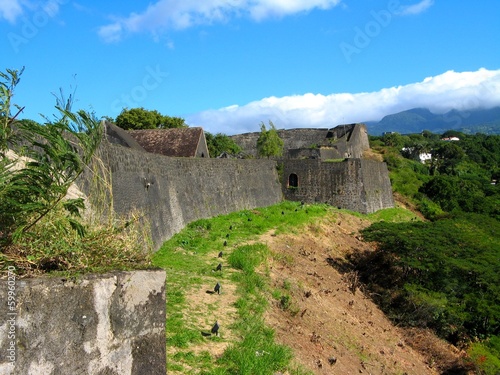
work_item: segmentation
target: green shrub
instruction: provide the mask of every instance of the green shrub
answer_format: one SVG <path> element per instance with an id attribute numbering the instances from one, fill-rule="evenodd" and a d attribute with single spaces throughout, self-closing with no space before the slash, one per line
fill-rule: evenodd
<path id="1" fill-rule="evenodd" d="M 496 220 L 483 215 L 471 214 L 446 218 L 431 222 L 389 223 L 379 222 L 362 231 L 365 240 L 379 242 L 379 249 L 373 253 L 355 254 L 353 259 L 362 279 L 375 294 L 376 298 L 386 312 L 400 323 L 434 328 L 440 335 L 455 343 L 468 337 L 487 337 L 498 332 L 500 321 L 500 307 L 497 302 L 500 298 L 500 270 L 497 260 L 500 253 L 500 242 L 497 234 L 500 230 L 500 223 Z"/>
<path id="2" fill-rule="evenodd" d="M 478 373 L 486 375 L 498 375 L 500 372 L 500 340 L 499 336 L 495 336 L 482 343 L 472 343 L 467 352 L 467 353 L 474 367 Z"/>

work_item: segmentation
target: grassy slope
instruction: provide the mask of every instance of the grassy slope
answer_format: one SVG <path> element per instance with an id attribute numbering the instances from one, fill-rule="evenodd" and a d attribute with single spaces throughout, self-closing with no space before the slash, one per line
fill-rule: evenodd
<path id="1" fill-rule="evenodd" d="M 313 223 L 321 217 L 334 214 L 335 209 L 323 205 L 303 206 L 294 202 L 285 202 L 272 207 L 249 211 L 243 211 L 193 223 L 166 243 L 154 256 L 153 263 L 167 270 L 167 364 L 169 373 L 244 374 L 272 374 L 278 370 L 299 374 L 306 372 L 291 363 L 292 355 L 290 349 L 275 343 L 274 331 L 264 324 L 263 314 L 269 308 L 268 303 L 278 292 L 270 287 L 267 265 L 269 250 L 266 245 L 256 242 L 257 237 L 273 229 L 273 235 L 298 233 L 303 225 Z M 416 218 L 411 212 L 399 209 L 383 210 L 371 216 L 372 221 L 387 220 L 407 221 Z M 217 318 L 221 327 L 219 336 L 205 336 L 200 332 L 208 332 Z M 223 286 L 221 295 L 207 293 L 218 281 Z M 221 272 L 214 270 L 219 262 L 223 264 Z M 279 301 L 286 309 L 288 300 L 284 299 Z M 224 253 L 222 258 L 217 257 L 220 251 Z"/>

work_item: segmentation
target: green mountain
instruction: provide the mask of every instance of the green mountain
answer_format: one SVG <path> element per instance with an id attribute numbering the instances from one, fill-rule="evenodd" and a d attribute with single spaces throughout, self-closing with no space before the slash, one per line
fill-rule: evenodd
<path id="1" fill-rule="evenodd" d="M 452 110 L 443 114 L 435 114 L 424 108 L 416 108 L 385 116 L 383 119 L 378 122 L 369 121 L 364 123 L 367 125 L 369 133 L 373 135 L 380 135 L 386 132 L 398 132 L 403 134 L 410 133 L 418 133 L 424 130 L 428 130 L 434 133 L 443 133 L 448 130 L 456 130 L 468 134 L 482 133 L 487 134 L 500 134 L 500 106 L 489 109 L 479 109 L 464 111 Z"/>

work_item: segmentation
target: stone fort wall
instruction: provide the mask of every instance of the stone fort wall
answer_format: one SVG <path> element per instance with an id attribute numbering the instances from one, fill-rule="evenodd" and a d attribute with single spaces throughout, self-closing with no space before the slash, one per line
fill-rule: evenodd
<path id="1" fill-rule="evenodd" d="M 369 149 L 367 130 L 365 124 L 348 124 L 337 126 L 331 129 L 323 128 L 292 129 L 286 130 L 282 129 L 278 130 L 279 137 L 283 140 L 286 153 L 285 158 L 297 158 L 305 155 L 304 152 L 309 149 L 311 155 L 323 158 L 361 158 L 364 150 Z M 256 144 L 260 134 L 260 131 L 231 136 L 232 140 L 241 147 L 244 153 L 253 156 L 257 156 Z"/>
<path id="2" fill-rule="evenodd" d="M 114 212 L 120 215 L 129 213 L 135 210 L 143 214 L 150 225 L 153 242 L 156 249 L 164 242 L 191 222 L 203 218 L 208 218 L 241 210 L 274 205 L 283 199 L 275 161 L 263 159 L 253 160 L 198 158 L 174 158 L 132 149 L 104 142 L 99 152 L 102 162 L 110 171 Z M 93 177 L 87 174 L 78 184 L 87 195 L 91 193 L 88 182 Z"/>
<path id="3" fill-rule="evenodd" d="M 323 162 L 319 160 L 285 160 L 284 165 L 282 186 L 285 199 L 310 203 L 325 203 L 338 207 L 364 213 L 371 213 L 381 209 L 394 207 L 393 195 L 386 164 L 375 161 L 362 159 L 347 159 L 342 162 Z M 290 184 L 295 178 L 296 184 Z"/>
<path id="4" fill-rule="evenodd" d="M 328 133 L 328 129 L 306 129 L 278 130 L 278 135 L 284 142 L 284 149 L 287 150 L 292 149 L 307 148 L 322 143 L 325 139 Z M 256 144 L 260 134 L 260 132 L 253 132 L 251 133 L 247 133 L 231 136 L 234 142 L 240 146 L 245 154 L 257 156 Z"/>
<path id="5" fill-rule="evenodd" d="M 118 144 L 105 141 L 99 151 L 99 157 L 110 173 L 111 189 L 108 200 L 112 199 L 114 212 L 123 216 L 134 211 L 143 214 L 151 229 L 152 239 L 156 250 L 164 242 L 193 221 L 242 210 L 273 205 L 284 199 L 311 202 L 325 202 L 332 205 L 364 213 L 368 213 L 394 206 L 387 168 L 384 163 L 361 159 L 348 159 L 343 162 L 335 163 L 309 159 L 304 160 L 284 159 L 280 161 L 264 159 L 175 158 L 146 152 L 122 143 Z M 359 157 L 368 146 L 365 125 L 347 125 L 331 129 L 298 129 L 279 131 L 287 147 L 295 148 L 339 140 L 336 151 Z M 80 182 L 84 193 L 90 193 L 89 182 L 93 176 L 87 175 Z M 297 188 L 289 188 L 288 181 L 290 174 L 295 174 L 300 182 Z M 282 182 L 278 178 L 277 163 L 283 163 L 284 171 Z M 257 142 L 258 132 L 251 136 L 243 135 L 246 142 Z"/>

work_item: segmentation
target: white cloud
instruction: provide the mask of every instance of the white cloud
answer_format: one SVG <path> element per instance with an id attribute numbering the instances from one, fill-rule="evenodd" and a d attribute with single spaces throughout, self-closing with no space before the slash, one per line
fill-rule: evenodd
<path id="1" fill-rule="evenodd" d="M 216 22 L 222 22 L 233 16 L 245 15 L 257 21 L 274 16 L 279 17 L 315 9 L 328 9 L 337 5 L 342 0 L 202 0 L 159 0 L 151 4 L 141 13 L 131 13 L 128 17 L 117 19 L 113 22 L 100 28 L 99 33 L 103 40 L 108 42 L 120 40 L 125 33 L 132 33 L 146 31 L 154 34 L 167 29 L 183 29 L 200 24 L 210 24 Z"/>
<path id="2" fill-rule="evenodd" d="M 270 97 L 241 106 L 234 105 L 216 110 L 210 110 L 187 116 L 186 121 L 192 126 L 201 126 L 210 132 L 230 134 L 258 131 L 260 122 L 272 120 L 278 128 L 316 128 L 333 127 L 340 124 L 367 121 L 377 121 L 386 115 L 417 107 L 427 108 L 436 113 L 444 113 L 452 109 L 467 110 L 478 108 L 489 108 L 500 105 L 500 70 L 489 70 L 482 68 L 473 72 L 461 72 L 449 71 L 437 76 L 426 78 L 421 82 L 395 87 L 385 88 L 375 92 L 352 93 L 340 93 L 327 95 L 307 93 L 308 94 L 280 97 Z"/>
<path id="3" fill-rule="evenodd" d="M 415 15 L 419 14 L 423 12 L 429 8 L 434 4 L 434 0 L 423 0 L 418 3 L 411 5 L 406 6 L 402 6 L 398 13 L 400 15 Z"/>
<path id="4" fill-rule="evenodd" d="M 22 0 L 0 0 L 0 19 L 4 19 L 13 24 L 19 16 L 23 14 L 22 4 Z"/>
<path id="5" fill-rule="evenodd" d="M 0 0 L 0 21 L 2 18 L 11 23 L 15 23 L 17 19 L 21 16 L 25 14 L 25 8 L 29 11 L 40 11 L 46 13 L 50 17 L 54 17 L 59 11 L 60 5 L 65 3 L 69 0 L 44 0 L 40 1 L 20 0 Z"/>
<path id="6" fill-rule="evenodd" d="M 120 40 L 120 35 L 122 31 L 122 26 L 118 23 L 108 25 L 104 26 L 99 29 L 99 35 L 105 42 L 109 43 L 116 42 Z"/>

